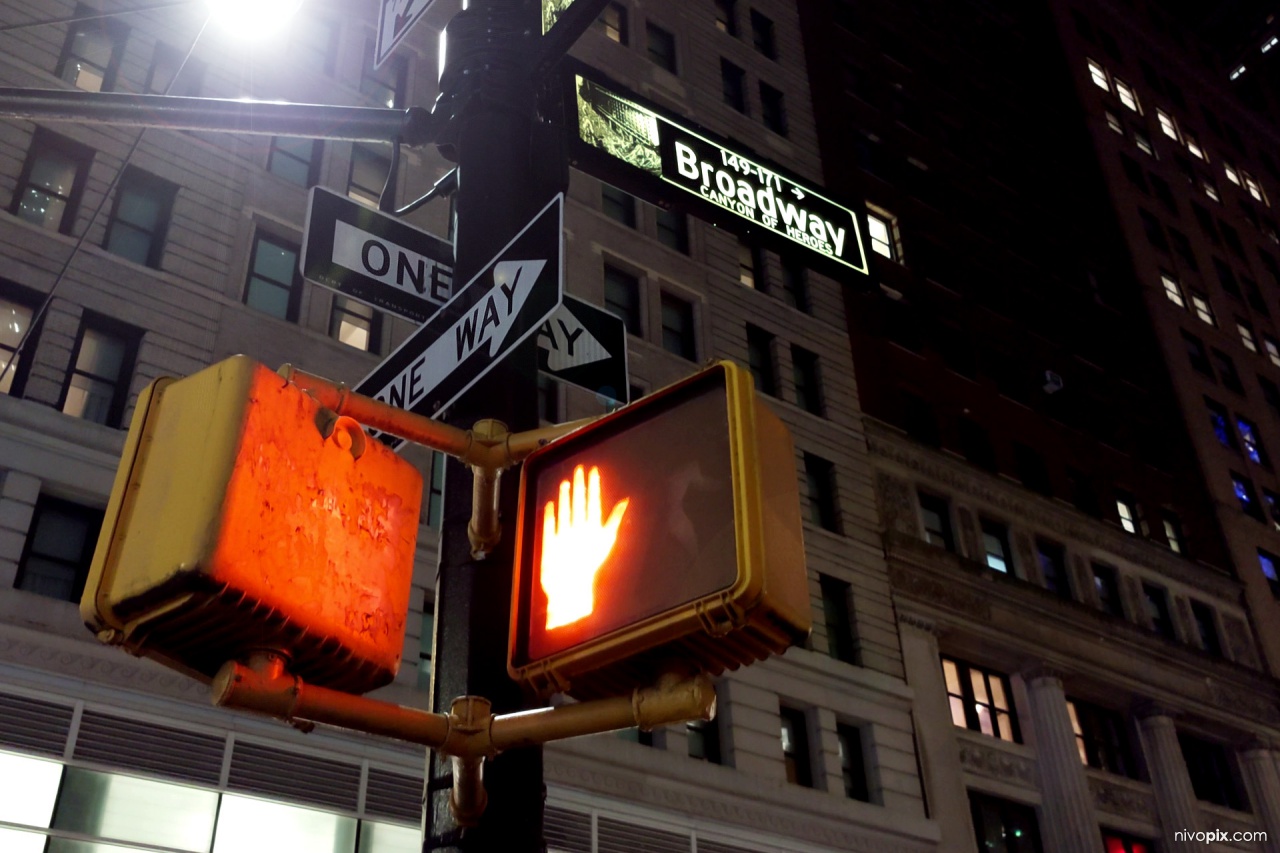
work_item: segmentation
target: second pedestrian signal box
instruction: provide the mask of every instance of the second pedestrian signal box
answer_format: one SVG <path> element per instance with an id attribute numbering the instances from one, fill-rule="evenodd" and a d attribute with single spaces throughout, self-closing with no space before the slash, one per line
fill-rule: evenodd
<path id="1" fill-rule="evenodd" d="M 511 675 L 541 693 L 565 692 L 580 698 L 620 695 L 649 682 L 672 664 L 715 674 L 777 654 L 807 638 L 811 624 L 795 454 L 788 430 L 767 405 L 756 399 L 751 375 L 727 360 L 564 437 L 530 456 L 522 467 L 508 665 Z"/>

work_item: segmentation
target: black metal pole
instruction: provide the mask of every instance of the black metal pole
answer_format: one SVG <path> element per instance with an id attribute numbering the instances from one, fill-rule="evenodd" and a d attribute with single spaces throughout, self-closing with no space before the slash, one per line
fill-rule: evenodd
<path id="1" fill-rule="evenodd" d="M 395 109 L 134 94 L 11 88 L 0 87 L 0 116 L 47 121 L 67 121 L 187 130 L 202 130 L 359 141 L 397 141 L 413 146 L 434 141 L 435 119 L 426 108 Z"/>
<path id="2" fill-rule="evenodd" d="M 458 160 L 455 236 L 455 281 L 468 281 L 492 259 L 548 201 L 534 167 L 535 92 L 526 57 L 535 32 L 539 5 L 535 0 L 473 0 L 446 28 L 446 66 L 435 116 L 442 121 L 451 116 L 443 149 Z M 471 694 L 491 699 L 495 714 L 528 708 L 525 698 L 506 673 L 506 649 L 512 576 L 516 473 L 503 476 L 500 500 L 503 541 L 486 560 L 472 560 L 466 530 L 472 502 L 472 475 L 452 459 L 447 468 L 438 566 L 433 710 L 445 713 L 454 697 Z M 546 848 L 542 837 L 543 789 L 541 747 L 511 750 L 486 763 L 483 776 L 489 802 L 478 827 L 460 828 L 449 810 L 450 760 L 434 753 L 429 764 L 424 851 L 449 850 L 492 853 L 535 853 Z M 514 351 L 447 413 L 448 422 L 466 428 L 480 418 L 496 418 L 515 431 L 537 426 L 535 338 Z"/>

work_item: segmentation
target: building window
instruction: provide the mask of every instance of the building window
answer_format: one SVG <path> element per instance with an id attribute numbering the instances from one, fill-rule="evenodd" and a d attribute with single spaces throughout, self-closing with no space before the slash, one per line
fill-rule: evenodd
<path id="1" fill-rule="evenodd" d="M 801 260 L 794 256 L 784 255 L 781 259 L 782 278 L 781 282 L 780 295 L 784 302 L 794 308 L 803 312 L 809 312 L 809 303 L 806 268 Z"/>
<path id="2" fill-rule="evenodd" d="M 332 75 L 335 65 L 338 43 L 338 29 L 335 22 L 308 15 L 299 15 L 294 17 L 292 39 L 289 56 L 294 67 L 303 71 Z"/>
<path id="3" fill-rule="evenodd" d="M 1039 538 L 1036 541 L 1037 557 L 1045 587 L 1047 589 L 1065 600 L 1071 600 L 1072 596 L 1064 545 Z"/>
<path id="4" fill-rule="evenodd" d="M 334 295 L 329 328 L 330 337 L 356 349 L 373 353 L 378 353 L 382 314 L 366 304 L 338 295 Z"/>
<path id="5" fill-rule="evenodd" d="M 38 127 L 35 132 L 14 193 L 10 212 L 20 218 L 44 228 L 67 234 L 71 233 L 87 175 L 94 156 L 92 149 Z"/>
<path id="6" fill-rule="evenodd" d="M 1167 273 L 1162 273 L 1161 278 L 1167 298 L 1179 307 L 1186 309 L 1186 304 L 1182 292 L 1181 287 L 1177 280 Z"/>
<path id="7" fill-rule="evenodd" d="M 995 853 L 1042 853 L 1034 808 L 970 791 L 971 813 L 979 850 Z"/>
<path id="8" fill-rule="evenodd" d="M 807 727 L 807 716 L 803 710 L 784 706 L 780 708 L 781 728 L 781 742 L 787 782 L 807 787 L 813 787 L 813 779 Z"/>
<path id="9" fill-rule="evenodd" d="M 753 8 L 750 12 L 750 18 L 753 46 L 758 52 L 771 59 L 776 59 L 776 46 L 774 21 Z"/>
<path id="10" fill-rule="evenodd" d="M 107 251 L 146 266 L 160 268 L 168 225 L 174 200 L 178 189 L 176 185 L 132 167 L 127 167 L 118 184 L 113 209 L 107 224 L 103 246 Z"/>
<path id="11" fill-rule="evenodd" d="M 1104 110 L 1104 115 L 1108 128 L 1119 135 L 1124 136 L 1125 132 L 1121 121 L 1118 116 L 1108 110 Z"/>
<path id="12" fill-rule="evenodd" d="M 867 772 L 862 741 L 862 730 L 858 727 L 838 722 L 837 727 L 838 751 L 845 797 L 862 802 L 870 802 L 870 795 Z"/>
<path id="13" fill-rule="evenodd" d="M 677 67 L 675 37 L 671 32 L 650 22 L 646 22 L 647 53 L 650 60 L 660 67 L 675 74 Z"/>
<path id="14" fill-rule="evenodd" d="M 1202 179 L 1202 187 L 1207 197 L 1217 203 L 1222 203 L 1217 189 L 1213 182 L 1207 179 Z"/>
<path id="15" fill-rule="evenodd" d="M 408 66 L 404 57 L 391 56 L 378 68 L 374 68 L 374 58 L 375 44 L 371 41 L 366 43 L 366 48 L 359 87 L 361 93 L 367 96 L 380 107 L 391 109 L 404 107 Z"/>
<path id="16" fill-rule="evenodd" d="M 1133 534 L 1145 534 L 1146 528 L 1141 508 L 1132 495 L 1117 492 L 1116 501 L 1117 516 L 1122 527 L 1126 532 Z"/>
<path id="17" fill-rule="evenodd" d="M 1142 131 L 1134 129 L 1133 132 L 1134 143 L 1139 149 L 1149 156 L 1155 158 L 1156 154 L 1153 146 L 1146 134 Z"/>
<path id="18" fill-rule="evenodd" d="M 1144 608 L 1151 627 L 1155 632 L 1168 639 L 1177 639 L 1170 611 L 1167 590 L 1148 583 L 1143 583 L 1142 588 Z"/>
<path id="19" fill-rule="evenodd" d="M 1173 226 L 1169 226 L 1168 231 L 1170 240 L 1178 253 L 1189 268 L 1194 271 L 1199 271 L 1198 262 L 1194 250 L 1185 234 Z"/>
<path id="20" fill-rule="evenodd" d="M 310 187 L 316 183 L 320 167 L 322 144 L 319 140 L 277 136 L 272 138 L 267 168 L 269 172 L 301 187 Z"/>
<path id="21" fill-rule="evenodd" d="M 709 721 L 703 720 L 697 720 L 686 723 L 687 751 L 689 757 L 713 764 L 722 764 L 722 752 L 718 718 Z"/>
<path id="22" fill-rule="evenodd" d="M 369 144 L 357 143 L 353 145 L 348 178 L 347 197 L 378 209 L 381 195 L 390 171 L 391 160 L 389 154 Z"/>
<path id="23" fill-rule="evenodd" d="M 4 295 L 0 295 L 0 372 L 0 393 L 20 396 L 22 383 L 17 380 L 19 369 L 23 363 L 23 358 L 17 351 L 20 342 L 29 331 L 34 313 L 33 306 Z"/>
<path id="24" fill-rule="evenodd" d="M 759 248 L 744 238 L 739 237 L 738 245 L 739 281 L 742 285 L 755 289 L 758 285 L 763 291 L 763 259 Z"/>
<path id="25" fill-rule="evenodd" d="M 1263 334 L 1263 345 L 1269 359 L 1273 365 L 1280 367 L 1280 344 L 1268 335 Z"/>
<path id="26" fill-rule="evenodd" d="M 878 208 L 868 206 L 868 233 L 872 250 L 878 254 L 895 262 L 900 261 L 901 254 L 896 217 Z"/>
<path id="27" fill-rule="evenodd" d="M 71 360 L 73 365 L 63 389 L 60 409 L 66 414 L 113 427 L 120 426 L 127 400 L 137 352 L 138 332 L 120 324 L 87 313 L 83 318 Z"/>
<path id="28" fill-rule="evenodd" d="M 819 574 L 820 587 L 828 645 L 828 653 L 832 658 L 848 663 L 857 663 L 857 652 L 851 608 L 852 600 L 852 593 L 850 584 L 824 574 Z"/>
<path id="29" fill-rule="evenodd" d="M 1111 88 L 1109 79 L 1105 70 L 1100 64 L 1092 60 L 1087 60 L 1087 64 L 1091 79 L 1095 85 L 1109 92 Z"/>
<path id="30" fill-rule="evenodd" d="M 1248 458 L 1255 463 L 1270 468 L 1266 453 L 1261 444 L 1260 435 L 1256 425 L 1244 417 L 1236 415 L 1236 423 L 1244 450 Z"/>
<path id="31" fill-rule="evenodd" d="M 244 295 L 245 305 L 282 320 L 293 321 L 297 320 L 302 284 L 298 269 L 298 248 L 294 245 L 260 233 L 255 234 L 250 257 L 249 270 Z"/>
<path id="32" fill-rule="evenodd" d="M 642 336 L 639 278 L 607 264 L 604 268 L 604 307 L 621 318 L 628 332 L 637 336 Z"/>
<path id="33" fill-rule="evenodd" d="M 1019 742 L 1007 680 L 1003 675 L 943 657 L 942 664 L 953 724 L 1013 743 Z"/>
<path id="34" fill-rule="evenodd" d="M 606 38 L 625 46 L 628 42 L 627 9 L 617 2 L 606 4 L 597 21 L 597 25 Z"/>
<path id="35" fill-rule="evenodd" d="M 1182 330 L 1181 333 L 1190 363 L 1194 370 L 1206 376 L 1212 381 L 1214 375 L 1204 343 L 1198 338 Z"/>
<path id="36" fill-rule="evenodd" d="M 78 602 L 82 594 L 104 515 L 103 511 L 41 494 L 37 501 L 15 581 L 15 588 L 65 601 Z"/>
<path id="37" fill-rule="evenodd" d="M 1007 525 L 985 518 L 980 521 L 985 559 L 987 567 L 1006 574 L 1010 573 L 1012 559 L 1008 539 L 1008 530 Z"/>
<path id="38" fill-rule="evenodd" d="M 753 377 L 755 386 L 759 392 L 773 396 L 777 394 L 777 375 L 773 352 L 773 335 L 755 326 L 748 324 L 746 328 L 747 354 L 748 367 Z"/>
<path id="39" fill-rule="evenodd" d="M 80 89 L 91 92 L 108 91 L 113 88 L 128 36 L 129 29 L 116 20 L 100 18 L 73 24 L 70 29 L 55 74 Z M 78 16 L 87 16 L 96 11 L 80 5 L 77 9 Z"/>
<path id="40" fill-rule="evenodd" d="M 446 463 L 446 458 L 441 451 L 433 451 L 431 455 L 431 466 L 430 477 L 427 495 L 427 510 L 426 514 L 428 526 L 432 529 L 437 531 L 441 529 L 443 502 L 443 494 Z"/>
<path id="41" fill-rule="evenodd" d="M 1120 592 L 1118 575 L 1114 568 L 1094 561 L 1092 569 L 1095 591 L 1098 597 L 1100 608 L 1103 612 L 1124 619 L 1124 610 Z"/>
<path id="42" fill-rule="evenodd" d="M 1238 394 L 1244 394 L 1244 389 L 1232 359 L 1222 351 L 1211 347 L 1211 353 L 1218 370 L 1219 377 L 1224 387 Z"/>
<path id="43" fill-rule="evenodd" d="M 1222 655 L 1222 649 L 1213 608 L 1199 601 L 1192 599 L 1190 603 L 1190 609 L 1200 647 L 1209 654 L 1219 657 Z"/>
<path id="44" fill-rule="evenodd" d="M 1239 502 L 1241 510 L 1246 514 L 1260 521 L 1265 520 L 1251 480 L 1232 471 L 1231 476 L 1233 491 Z"/>
<path id="45" fill-rule="evenodd" d="M 1066 704 L 1071 721 L 1079 754 L 1083 765 L 1130 778 L 1137 778 L 1137 768 L 1125 718 L 1119 713 L 1083 702 L 1069 699 Z"/>
<path id="46" fill-rule="evenodd" d="M 682 212 L 657 207 L 656 212 L 656 230 L 658 241 L 665 246 L 681 253 L 688 254 L 689 244 L 688 217 Z"/>
<path id="47" fill-rule="evenodd" d="M 1175 120 L 1167 113 L 1161 109 L 1157 109 L 1157 115 L 1160 127 L 1165 135 L 1175 140 L 1179 140 L 1179 135 Z"/>
<path id="48" fill-rule="evenodd" d="M 722 93 L 724 102 L 737 111 L 746 114 L 747 108 L 745 89 L 745 71 L 722 57 L 721 61 Z"/>
<path id="49" fill-rule="evenodd" d="M 1189 152 L 1198 159 L 1202 161 L 1207 161 L 1207 156 L 1195 137 L 1189 133 L 1185 133 L 1184 136 L 1186 145 Z"/>
<path id="50" fill-rule="evenodd" d="M 1209 325 L 1216 326 L 1216 319 L 1206 295 L 1191 291 L 1191 300 L 1196 316 L 1202 321 Z"/>
<path id="51" fill-rule="evenodd" d="M 1127 84 L 1117 78 L 1115 80 L 1115 90 L 1122 104 L 1135 112 L 1141 112 L 1139 101 L 1135 91 Z"/>
<path id="52" fill-rule="evenodd" d="M 601 185 L 601 198 L 602 212 L 610 218 L 630 228 L 636 228 L 636 210 L 635 197 L 626 192 L 606 183 Z"/>
<path id="53" fill-rule="evenodd" d="M 1257 552 L 1261 571 L 1268 582 L 1274 596 L 1280 599 L 1280 558 L 1269 552 L 1259 548 Z"/>
<path id="54" fill-rule="evenodd" d="M 200 95 L 206 69 L 204 63 L 187 55 L 177 49 L 162 43 L 157 43 L 145 85 L 145 91 L 150 94 L 158 94 L 174 96 L 196 97 Z"/>
<path id="55" fill-rule="evenodd" d="M 666 351 L 691 361 L 696 361 L 697 353 L 694 317 L 694 308 L 693 303 L 664 292 L 661 295 L 662 345 Z"/>
<path id="56" fill-rule="evenodd" d="M 794 344 L 791 349 L 794 382 L 797 404 L 806 411 L 819 416 L 823 415 L 823 403 L 818 362 L 818 356 Z"/>
<path id="57" fill-rule="evenodd" d="M 715 25 L 718 30 L 731 36 L 736 36 L 737 32 L 736 13 L 736 0 L 715 0 Z"/>
<path id="58" fill-rule="evenodd" d="M 1183 553 L 1184 548 L 1183 541 L 1183 536 L 1179 519 L 1173 514 L 1169 512 L 1165 512 L 1162 516 L 1162 524 L 1165 537 L 1169 548 L 1174 552 L 1179 554 Z"/>
<path id="59" fill-rule="evenodd" d="M 954 552 L 955 544 L 951 522 L 949 502 L 944 498 L 918 491 L 917 496 L 920 507 L 925 541 L 930 544 Z"/>
<path id="60" fill-rule="evenodd" d="M 809 511 L 809 520 L 826 530 L 839 533 L 839 520 L 834 465 L 829 461 L 808 453 L 803 453 L 806 482 L 806 492 Z"/>
<path id="61" fill-rule="evenodd" d="M 1231 165 L 1227 163 L 1224 163 L 1224 172 L 1227 178 L 1234 184 L 1238 186 L 1242 185 L 1240 176 L 1237 170 Z"/>
<path id="62" fill-rule="evenodd" d="M 1232 755 L 1224 745 L 1208 741 L 1184 732 L 1178 732 L 1178 738 L 1195 794 L 1197 799 L 1241 811 L 1249 808 L 1237 776 Z"/>
<path id="63" fill-rule="evenodd" d="M 1254 333 L 1250 325 L 1237 319 L 1236 324 L 1238 333 L 1244 346 L 1252 352 L 1257 353 L 1258 349 Z"/>
<path id="64" fill-rule="evenodd" d="M 763 122 L 767 128 L 784 137 L 787 133 L 787 120 L 783 93 L 779 90 L 762 81 L 759 87 Z"/>
<path id="65" fill-rule="evenodd" d="M 1108 830 L 1103 831 L 1104 853 L 1155 853 L 1156 849 L 1153 842 Z"/>
<path id="66" fill-rule="evenodd" d="M 1209 414 L 1210 424 L 1215 436 L 1221 445 L 1232 450 L 1237 449 L 1235 434 L 1231 427 L 1229 416 L 1225 407 L 1207 396 L 1203 398 Z"/>
<path id="67" fill-rule="evenodd" d="M 1270 206 L 1269 201 L 1259 183 L 1251 176 L 1245 175 L 1245 186 L 1250 195 L 1256 200 Z"/>

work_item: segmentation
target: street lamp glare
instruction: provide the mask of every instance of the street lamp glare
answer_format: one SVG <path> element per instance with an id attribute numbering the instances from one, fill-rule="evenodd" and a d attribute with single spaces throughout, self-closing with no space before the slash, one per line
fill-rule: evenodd
<path id="1" fill-rule="evenodd" d="M 303 0 L 209 0 L 212 18 L 225 30 L 241 37 L 256 38 L 272 35 L 280 29 L 301 6 Z"/>

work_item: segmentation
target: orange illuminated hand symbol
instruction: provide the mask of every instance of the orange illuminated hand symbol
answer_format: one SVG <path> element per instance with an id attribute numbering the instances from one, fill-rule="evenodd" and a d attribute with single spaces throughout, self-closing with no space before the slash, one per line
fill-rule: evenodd
<path id="1" fill-rule="evenodd" d="M 603 520 L 601 501 L 601 481 L 599 469 L 593 466 L 584 477 L 584 466 L 579 465 L 574 468 L 572 486 L 568 480 L 560 482 L 558 516 L 555 500 L 545 504 L 540 566 L 541 585 L 548 599 L 546 630 L 573 623 L 591 614 L 594 608 L 594 578 L 615 545 L 621 522 L 630 500 L 624 498 L 614 506 L 607 520 Z"/>

